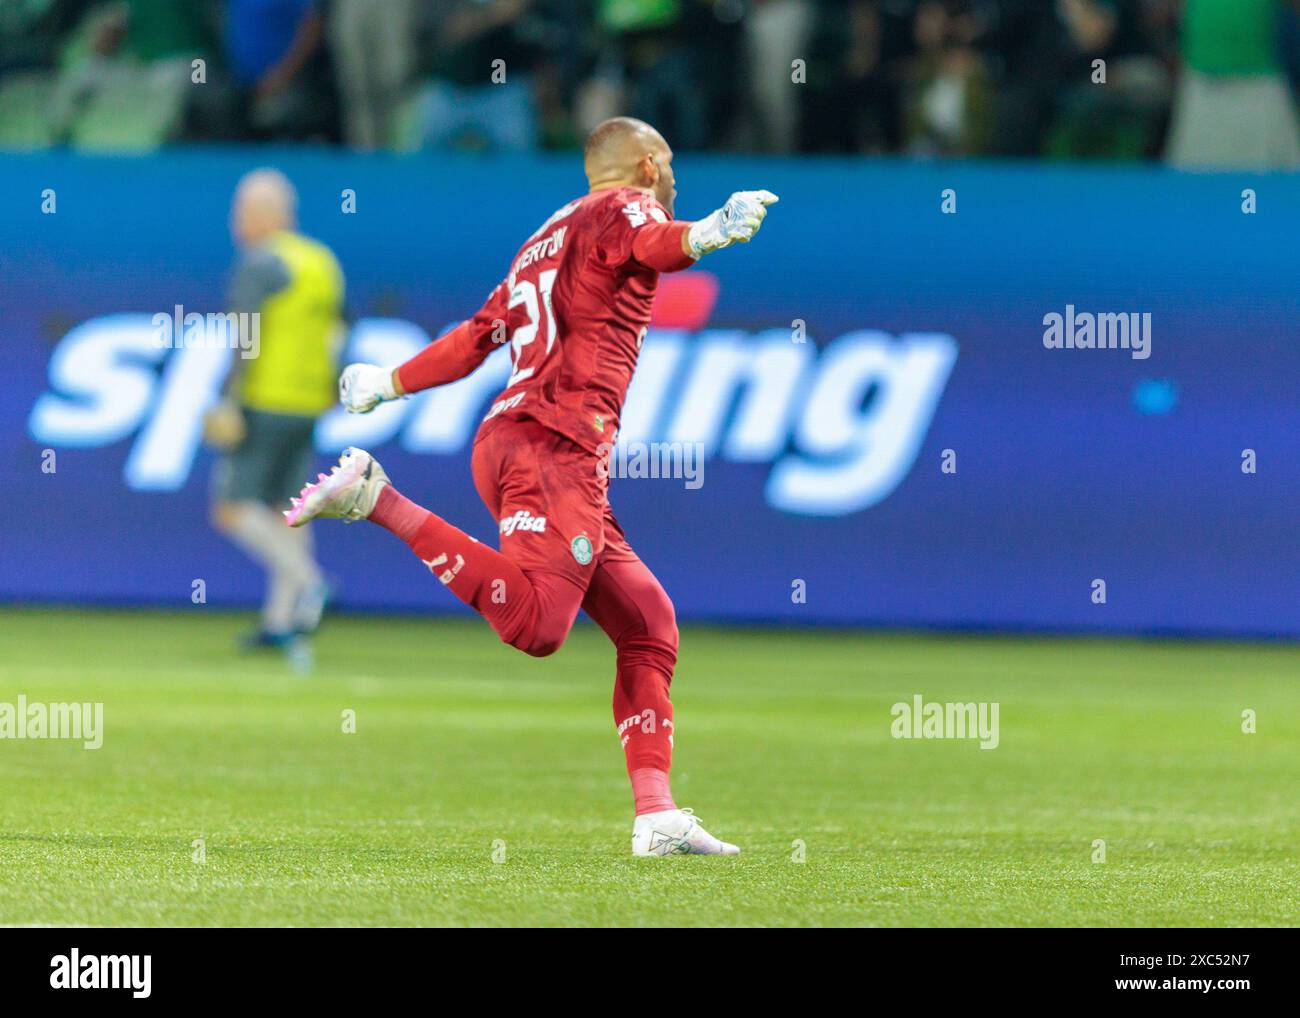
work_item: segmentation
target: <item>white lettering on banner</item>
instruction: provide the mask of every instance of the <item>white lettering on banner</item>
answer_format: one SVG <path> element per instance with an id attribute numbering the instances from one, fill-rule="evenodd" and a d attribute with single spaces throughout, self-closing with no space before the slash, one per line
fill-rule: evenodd
<path id="1" fill-rule="evenodd" d="M 142 427 L 125 466 L 125 478 L 128 486 L 136 490 L 170 490 L 169 478 L 187 475 L 202 441 L 202 418 L 188 411 L 196 404 L 206 407 L 216 400 L 231 360 L 230 351 L 214 348 L 185 348 L 167 359 L 155 409 Z"/>
<path id="2" fill-rule="evenodd" d="M 708 329 L 692 334 L 670 329 L 648 332 L 622 417 L 620 441 L 698 443 L 708 457 L 734 462 L 773 464 L 764 490 L 767 503 L 778 511 L 817 516 L 841 516 L 879 504 L 897 488 L 915 461 L 957 357 L 957 342 L 948 334 L 859 331 L 842 335 L 819 349 L 812 343 L 792 344 L 785 328 L 760 332 Z M 110 445 L 135 434 L 123 477 L 132 490 L 176 491 L 187 482 L 200 443 L 202 415 L 217 392 L 229 360 L 228 351 L 158 348 L 148 314 L 122 314 L 93 319 L 72 328 L 56 347 L 48 368 L 49 390 L 38 397 L 29 416 L 29 433 L 42 446 L 87 448 Z M 317 425 L 317 446 L 326 453 L 351 445 L 373 449 L 395 440 L 411 454 L 453 455 L 467 448 L 491 397 L 503 388 L 512 368 L 508 358 L 493 357 L 469 377 L 408 400 L 391 402 L 366 415 L 349 415 L 337 407 Z M 355 324 L 346 360 L 390 364 L 406 360 L 431 340 L 424 330 L 404 320 L 371 318 Z"/>
<path id="3" fill-rule="evenodd" d="M 706 457 L 715 456 L 725 436 L 724 458 L 737 462 L 763 462 L 772 460 L 786 448 L 802 375 L 816 357 L 811 344 L 791 344 L 788 329 L 764 332 L 752 337 L 745 332 L 712 330 L 695 347 L 692 368 L 667 429 L 667 442 L 702 446 Z M 739 398 L 729 430 L 726 426 L 729 411 Z M 619 437 L 625 442 L 630 440 L 625 428 Z"/>
<path id="4" fill-rule="evenodd" d="M 49 363 L 48 374 L 51 392 L 40 395 L 31 413 L 29 431 L 50 445 L 68 447 L 93 447 L 111 444 L 136 431 L 147 413 L 154 394 L 156 375 L 154 368 L 169 352 L 155 343 L 152 317 L 144 314 L 119 314 L 89 320 L 71 329 L 57 345 Z"/>
<path id="5" fill-rule="evenodd" d="M 823 516 L 841 515 L 877 504 L 897 488 L 914 463 L 957 355 L 956 341 L 944 334 L 908 334 L 895 341 L 885 333 L 864 331 L 843 335 L 820 354 L 816 376 L 794 430 L 795 446 L 805 455 L 782 457 L 775 465 L 766 487 L 767 501 L 777 509 Z M 863 410 L 863 402 L 874 388 L 876 392 Z"/>

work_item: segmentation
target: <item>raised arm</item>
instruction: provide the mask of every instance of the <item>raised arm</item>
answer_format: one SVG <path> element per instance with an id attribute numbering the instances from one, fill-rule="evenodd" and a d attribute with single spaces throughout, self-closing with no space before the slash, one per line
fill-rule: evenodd
<path id="1" fill-rule="evenodd" d="M 631 255 L 638 263 L 660 272 L 672 272 L 687 268 L 704 255 L 737 243 L 747 243 L 758 231 L 767 213 L 767 207 L 780 199 L 774 194 L 766 190 L 735 192 L 722 207 L 699 221 L 691 222 L 652 220 L 632 229 Z"/>
<path id="2" fill-rule="evenodd" d="M 339 379 L 340 401 L 348 412 L 367 413 L 380 403 L 458 380 L 474 371 L 503 340 L 508 295 L 504 281 L 496 287 L 483 306 L 476 314 L 427 346 L 412 358 L 395 368 L 364 364 L 352 364 L 345 368 Z"/>

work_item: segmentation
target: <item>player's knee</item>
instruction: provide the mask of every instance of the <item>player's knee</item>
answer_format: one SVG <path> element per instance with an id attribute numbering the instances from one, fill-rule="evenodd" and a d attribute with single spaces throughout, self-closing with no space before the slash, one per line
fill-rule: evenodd
<path id="1" fill-rule="evenodd" d="M 666 593 L 660 587 L 654 593 L 637 598 L 642 620 L 641 624 L 631 628 L 623 633 L 617 642 L 619 658 L 629 663 L 642 662 L 655 665 L 670 675 L 676 662 L 679 638 L 674 608 Z"/>
<path id="2" fill-rule="evenodd" d="M 535 627 L 512 642 L 515 647 L 534 657 L 545 657 L 556 653 L 566 640 L 571 624 L 557 623 L 547 623 Z"/>
<path id="3" fill-rule="evenodd" d="M 535 635 L 526 641 L 514 644 L 521 650 L 532 657 L 547 657 L 557 652 L 565 641 L 565 636 L 541 636 Z"/>
<path id="4" fill-rule="evenodd" d="M 679 631 L 676 623 L 675 610 L 671 600 L 663 590 L 659 589 L 656 595 L 641 606 L 645 621 L 644 628 L 646 637 L 670 649 L 674 659 L 679 643 Z"/>

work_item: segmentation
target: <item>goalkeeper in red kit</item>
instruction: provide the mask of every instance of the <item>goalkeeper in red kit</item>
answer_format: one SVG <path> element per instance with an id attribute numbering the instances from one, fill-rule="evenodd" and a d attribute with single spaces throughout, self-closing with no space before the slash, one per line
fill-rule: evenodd
<path id="1" fill-rule="evenodd" d="M 347 367 L 340 378 L 340 399 L 348 411 L 366 413 L 380 403 L 468 376 L 498 346 L 508 342 L 514 370 L 482 422 L 472 450 L 472 475 L 480 497 L 499 524 L 500 551 L 493 550 L 401 495 L 369 452 L 346 449 L 331 474 L 304 488 L 285 517 L 295 527 L 317 518 L 368 519 L 399 536 L 449 591 L 480 613 L 506 643 L 536 657 L 559 649 L 582 607 L 616 645 L 615 721 L 626 755 L 636 806 L 631 849 L 635 855 L 738 854 L 739 849 L 707 833 L 690 811 L 677 808 L 669 784 L 674 724 L 669 692 L 679 644 L 674 609 L 662 586 L 632 550 L 607 501 L 608 455 L 617 438 L 620 413 L 647 329 L 659 273 L 686 269 L 703 255 L 752 238 L 776 196 L 766 191 L 738 192 L 710 216 L 695 223 L 673 221 L 672 151 L 657 131 L 637 119 L 615 118 L 598 125 L 585 143 L 584 165 L 590 193 L 559 208 L 523 243 L 504 278 L 477 313 L 397 368 L 358 364 Z"/>

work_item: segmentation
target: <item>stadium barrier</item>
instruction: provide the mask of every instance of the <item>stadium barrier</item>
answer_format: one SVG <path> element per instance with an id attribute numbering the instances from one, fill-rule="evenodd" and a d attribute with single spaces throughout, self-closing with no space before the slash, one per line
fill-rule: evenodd
<path id="1" fill-rule="evenodd" d="M 1300 544 L 1293 536 L 1300 477 L 1300 346 L 1293 337 L 1298 273 L 1288 255 L 1300 184 L 1288 177 L 1186 176 L 1155 168 L 1097 169 L 883 162 L 681 159 L 679 215 L 698 217 L 738 188 L 767 187 L 782 196 L 757 240 L 665 281 L 623 421 L 610 498 L 633 544 L 664 581 L 683 619 L 1266 636 L 1300 636 Z M 200 446 L 201 413 L 220 381 L 231 352 L 180 335 L 181 312 L 218 313 L 233 253 L 226 227 L 229 197 L 240 173 L 267 162 L 285 169 L 300 189 L 302 227 L 338 252 L 354 314 L 346 359 L 396 363 L 477 307 L 528 233 L 583 186 L 572 158 L 369 158 L 321 152 L 181 151 L 135 160 L 49 154 L 7 157 L 0 174 L 8 201 L 0 213 L 0 302 L 14 390 L 0 409 L 11 521 L 0 547 L 0 600 L 188 604 L 200 578 L 209 604 L 246 604 L 258 597 L 258 576 L 206 524 L 211 454 Z M 401 489 L 485 541 L 496 529 L 472 491 L 467 463 L 474 430 L 507 376 L 505 353 L 462 382 L 355 418 L 333 411 L 316 431 L 322 460 L 349 443 L 376 451 Z M 320 526 L 317 538 L 346 608 L 439 613 L 461 610 L 395 540 L 371 528 Z M 161 343 L 163 317 L 179 326 Z"/>

